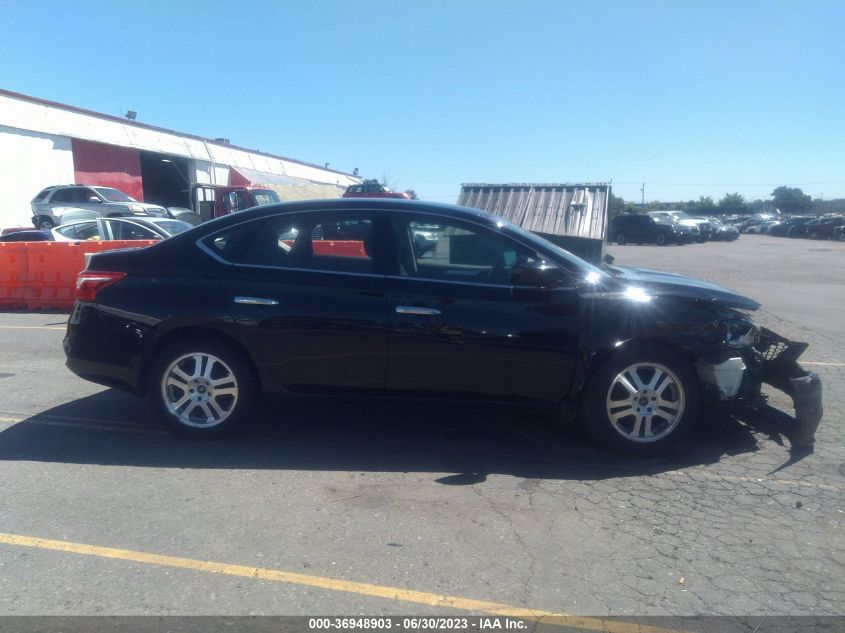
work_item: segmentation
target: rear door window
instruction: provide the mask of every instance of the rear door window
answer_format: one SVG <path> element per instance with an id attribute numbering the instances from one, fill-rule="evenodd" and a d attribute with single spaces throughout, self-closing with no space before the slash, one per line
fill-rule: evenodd
<path id="1" fill-rule="evenodd" d="M 113 239 L 118 240 L 141 240 L 162 239 L 159 235 L 152 230 L 148 228 L 132 222 L 113 220 L 103 220 L 108 226 Z"/>
<path id="2" fill-rule="evenodd" d="M 59 227 L 55 230 L 60 234 L 70 239 L 83 240 L 100 239 L 98 226 L 95 220 L 90 222 L 82 222 Z"/>
<path id="3" fill-rule="evenodd" d="M 368 212 L 352 213 L 317 212 L 301 214 L 287 214 L 265 221 L 252 238 L 240 259 L 240 263 L 249 265 L 349 273 L 370 274 L 374 272 L 373 249 L 373 219 Z"/>

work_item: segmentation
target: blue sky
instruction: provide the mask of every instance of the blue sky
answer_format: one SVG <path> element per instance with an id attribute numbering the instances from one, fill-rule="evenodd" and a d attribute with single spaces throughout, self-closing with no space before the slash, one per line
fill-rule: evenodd
<path id="1" fill-rule="evenodd" d="M 515 1 L 338 2 L 94 1 L 61 2 L 0 0 L 0 87 L 111 114 L 137 110 L 139 121 L 211 137 L 225 136 L 236 144 L 350 171 L 357 166 L 365 177 L 389 177 L 400 189 L 413 188 L 423 197 L 452 202 L 462 182 L 565 182 L 613 180 L 615 194 L 638 201 L 643 181 L 647 200 L 678 200 L 737 191 L 749 198 L 766 197 L 777 184 L 799 186 L 815 197 L 845 197 L 845 1 L 742 2 L 728 1 L 593 2 Z"/>

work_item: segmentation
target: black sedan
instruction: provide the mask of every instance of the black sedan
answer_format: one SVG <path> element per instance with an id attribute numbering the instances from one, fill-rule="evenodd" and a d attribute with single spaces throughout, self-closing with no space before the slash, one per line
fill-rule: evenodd
<path id="1" fill-rule="evenodd" d="M 263 392 L 317 397 L 356 395 L 548 403 L 567 420 L 578 419 L 595 439 L 610 448 L 642 455 L 655 452 L 679 442 L 695 423 L 701 401 L 760 405 L 760 382 L 766 380 L 795 395 L 798 416 L 793 443 L 810 445 L 821 414 L 819 381 L 794 361 L 806 347 L 757 326 L 745 313 L 759 307 L 755 301 L 703 281 L 653 271 L 618 268 L 600 269 L 496 216 L 478 210 L 400 200 L 340 199 L 271 205 L 219 218 L 150 247 L 96 254 L 78 279 L 78 297 L 64 343 L 69 369 L 85 378 L 150 396 L 171 428 L 193 436 L 216 436 L 248 422 Z M 424 247 L 415 236 L 426 234 Z"/>
<path id="2" fill-rule="evenodd" d="M 32 242 L 51 241 L 54 239 L 50 231 L 30 230 L 23 229 L 21 230 L 8 232 L 0 236 L 0 242 Z"/>

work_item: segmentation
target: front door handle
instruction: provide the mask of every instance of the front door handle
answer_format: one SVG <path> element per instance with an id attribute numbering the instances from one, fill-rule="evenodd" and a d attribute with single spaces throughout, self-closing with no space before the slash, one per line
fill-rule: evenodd
<path id="1" fill-rule="evenodd" d="M 426 316 L 433 316 L 440 315 L 441 311 L 436 309 L 414 306 L 397 306 L 395 310 L 398 314 Z"/>
<path id="2" fill-rule="evenodd" d="M 274 306 L 280 304 L 277 300 L 266 298 L 242 296 L 236 296 L 233 301 L 238 304 L 253 305 L 270 306 Z"/>

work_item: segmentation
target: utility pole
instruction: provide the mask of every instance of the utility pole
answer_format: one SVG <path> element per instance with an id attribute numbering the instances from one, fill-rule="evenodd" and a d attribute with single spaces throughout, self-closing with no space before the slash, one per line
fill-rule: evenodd
<path id="1" fill-rule="evenodd" d="M 644 195 L 645 183 L 642 183 L 641 191 L 642 197 L 641 201 L 641 205 L 644 209 L 645 204 L 644 201 Z"/>

